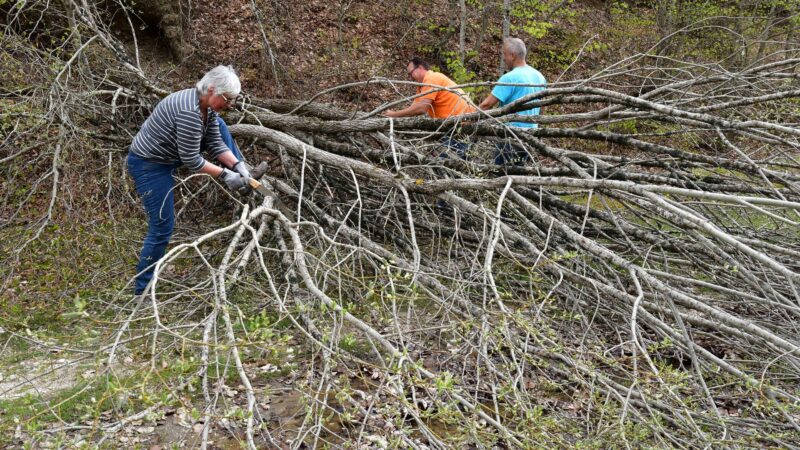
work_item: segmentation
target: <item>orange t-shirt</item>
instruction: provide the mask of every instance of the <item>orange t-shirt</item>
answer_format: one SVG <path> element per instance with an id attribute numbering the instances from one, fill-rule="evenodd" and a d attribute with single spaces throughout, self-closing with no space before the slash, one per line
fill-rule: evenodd
<path id="1" fill-rule="evenodd" d="M 424 99 L 431 100 L 432 104 L 432 110 L 428 108 L 428 115 L 433 118 L 445 118 L 474 112 L 477 110 L 469 105 L 465 98 L 466 94 L 460 89 L 454 91 L 438 90 L 430 86 L 420 86 L 416 88 L 418 94 L 433 91 L 426 95 L 419 97 L 414 100 L 415 103 Z M 429 70 L 428 69 L 422 83 L 450 88 L 457 85 L 456 83 L 443 74 Z"/>

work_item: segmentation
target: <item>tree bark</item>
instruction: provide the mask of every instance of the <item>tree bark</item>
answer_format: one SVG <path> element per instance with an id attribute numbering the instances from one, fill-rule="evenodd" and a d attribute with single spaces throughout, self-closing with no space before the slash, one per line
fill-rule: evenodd
<path id="1" fill-rule="evenodd" d="M 459 0 L 460 17 L 459 40 L 459 59 L 462 66 L 464 66 L 465 62 L 465 46 L 467 23 L 467 11 L 466 0 Z"/>
<path id="2" fill-rule="evenodd" d="M 511 4 L 511 0 L 503 0 L 502 13 L 502 35 L 503 41 L 510 36 L 510 22 Z M 504 74 L 506 70 L 505 61 L 501 53 L 500 58 L 500 74 Z"/>

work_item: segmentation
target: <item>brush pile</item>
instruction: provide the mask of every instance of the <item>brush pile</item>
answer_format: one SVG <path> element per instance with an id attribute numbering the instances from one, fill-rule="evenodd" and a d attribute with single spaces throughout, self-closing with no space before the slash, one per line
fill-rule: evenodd
<path id="1" fill-rule="evenodd" d="M 379 112 L 346 110 L 315 97 L 310 102 L 249 98 L 228 123 L 245 153 L 269 157 L 272 169 L 262 180 L 271 196 L 230 197 L 212 181 L 181 183 L 184 202 L 190 206 L 211 191 L 240 206 L 234 221 L 182 237 L 156 267 L 156 279 L 143 302 L 107 306 L 104 315 L 116 318 L 100 351 L 109 352 L 106 377 L 114 378 L 114 362 L 122 348 L 142 348 L 151 370 L 178 358 L 186 364 L 180 377 L 164 381 L 174 393 L 97 428 L 108 433 L 180 399 L 198 410 L 200 444 L 223 429 L 255 448 L 358 442 L 357 447 L 446 448 L 457 447 L 512 448 L 569 447 L 590 441 L 626 447 L 797 446 L 800 420 L 800 58 L 781 52 L 736 72 L 640 54 L 583 80 L 563 82 L 501 109 L 444 120 L 384 118 Z M 73 18 L 82 25 L 84 45 L 112 53 L 119 72 L 105 79 L 97 73 L 52 84 L 49 100 L 60 105 L 50 123 L 66 137 L 79 103 L 117 115 L 122 103 L 139 108 L 164 89 L 146 76 L 118 42 L 76 2 Z M 271 368 L 289 379 L 286 389 L 301 392 L 304 406 L 292 425 L 277 425 L 268 404 L 283 395 L 268 383 Z M 497 144 L 509 143 L 528 155 L 524 165 L 496 165 L 492 157 Z M 525 119 L 514 113 L 541 105 L 537 129 L 509 128 L 507 122 Z M 442 142 L 450 138 L 469 146 L 464 159 Z M 346 88 L 367 90 L 378 84 L 403 84 L 382 78 Z"/>

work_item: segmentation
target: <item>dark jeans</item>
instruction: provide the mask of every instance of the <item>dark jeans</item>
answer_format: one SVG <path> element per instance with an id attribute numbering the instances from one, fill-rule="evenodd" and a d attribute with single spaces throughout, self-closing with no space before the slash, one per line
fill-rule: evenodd
<path id="1" fill-rule="evenodd" d="M 468 144 L 462 142 L 455 139 L 449 135 L 445 135 L 440 141 L 444 147 L 448 150 L 453 151 L 462 159 L 466 160 L 466 152 L 468 148 Z M 442 152 L 439 156 L 442 158 L 447 158 L 447 152 Z"/>
<path id="2" fill-rule="evenodd" d="M 137 275 L 135 281 L 135 294 L 142 294 L 152 278 L 155 264 L 164 254 L 174 228 L 175 219 L 174 200 L 174 182 L 173 175 L 176 169 L 183 164 L 179 162 L 167 164 L 151 161 L 129 153 L 127 160 L 128 170 L 134 180 L 137 191 L 142 199 L 148 219 L 148 228 L 137 267 Z M 218 121 L 223 141 L 239 160 L 243 159 L 241 153 L 234 142 L 224 122 L 220 117 Z"/>
<path id="3" fill-rule="evenodd" d="M 508 165 L 523 166 L 530 158 L 528 152 L 523 148 L 517 145 L 502 141 L 495 143 L 494 164 L 504 166 Z"/>
<path id="4" fill-rule="evenodd" d="M 244 160 L 243 156 L 233 139 L 224 120 L 219 116 L 217 116 L 217 119 L 222 140 L 226 145 L 232 152 L 236 158 L 240 161 Z"/>
<path id="5" fill-rule="evenodd" d="M 129 152 L 127 160 L 128 170 L 135 182 L 136 189 L 142 199 L 148 219 L 148 228 L 137 267 L 137 274 L 135 282 L 135 294 L 141 294 L 152 278 L 154 265 L 164 254 L 171 237 L 174 226 L 175 219 L 173 190 L 174 186 L 173 173 L 182 163 L 164 164 L 150 161 Z"/>
<path id="6" fill-rule="evenodd" d="M 455 152 L 462 160 L 466 160 L 466 152 L 469 147 L 469 145 L 454 138 L 450 134 L 443 136 L 440 141 L 445 150 L 438 155 L 442 159 L 446 159 L 449 157 L 447 151 Z M 447 209 L 447 202 L 441 199 L 437 199 L 436 206 L 439 211 Z M 445 177 L 446 171 L 436 169 L 435 172 L 440 176 Z"/>

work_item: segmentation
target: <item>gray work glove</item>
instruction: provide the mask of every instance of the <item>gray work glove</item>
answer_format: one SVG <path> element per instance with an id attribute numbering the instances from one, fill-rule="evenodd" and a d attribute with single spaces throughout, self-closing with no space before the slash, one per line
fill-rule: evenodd
<path id="1" fill-rule="evenodd" d="M 248 182 L 252 177 L 246 165 L 243 161 L 239 161 L 231 168 L 239 174 Z M 244 186 L 236 191 L 241 195 L 245 195 L 249 194 L 252 190 L 248 183 Z"/>
<path id="2" fill-rule="evenodd" d="M 244 177 L 249 180 L 252 177 L 246 165 L 243 161 L 239 161 L 231 168 L 235 171 Z"/>
<path id="3" fill-rule="evenodd" d="M 229 189 L 233 191 L 237 191 L 245 187 L 249 186 L 248 182 L 249 180 L 238 173 L 224 167 L 223 170 L 219 177 L 226 185 Z"/>

